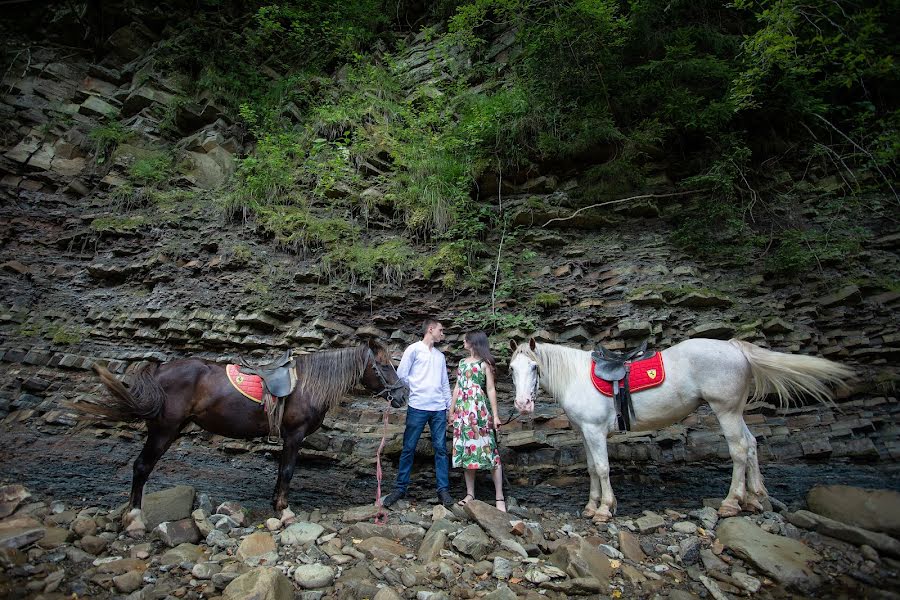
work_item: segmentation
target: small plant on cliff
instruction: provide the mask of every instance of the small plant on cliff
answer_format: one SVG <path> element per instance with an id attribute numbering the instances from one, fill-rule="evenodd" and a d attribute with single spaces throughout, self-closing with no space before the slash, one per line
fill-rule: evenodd
<path id="1" fill-rule="evenodd" d="M 539 292 L 533 299 L 533 303 L 542 308 L 555 308 L 561 306 L 562 295 L 555 292 Z"/>
<path id="2" fill-rule="evenodd" d="M 353 284 L 364 283 L 370 287 L 378 279 L 390 284 L 400 285 L 404 278 L 417 267 L 418 261 L 415 253 L 403 239 L 395 238 L 374 246 L 366 246 L 358 244 L 336 245 L 322 258 L 323 271 L 331 277 L 348 277 Z"/>
<path id="3" fill-rule="evenodd" d="M 120 123 L 115 121 L 111 121 L 103 125 L 95 127 L 89 132 L 88 136 L 92 143 L 92 149 L 96 159 L 97 163 L 102 164 L 107 160 L 118 145 L 125 141 L 131 136 L 132 132 L 126 128 Z"/>

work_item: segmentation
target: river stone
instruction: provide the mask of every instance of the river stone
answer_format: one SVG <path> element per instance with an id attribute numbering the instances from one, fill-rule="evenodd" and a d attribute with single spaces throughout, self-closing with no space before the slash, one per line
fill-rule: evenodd
<path id="1" fill-rule="evenodd" d="M 516 600 L 518 597 L 516 593 L 511 590 L 507 585 L 499 585 L 497 589 L 489 593 L 483 597 L 483 600 Z"/>
<path id="2" fill-rule="evenodd" d="M 131 571 L 138 571 L 143 572 L 147 570 L 148 566 L 146 561 L 135 558 L 116 558 L 107 562 L 100 562 L 108 559 L 96 559 L 93 564 L 97 565 L 97 573 L 122 574 Z"/>
<path id="3" fill-rule="evenodd" d="M 843 485 L 828 485 L 812 487 L 807 496 L 807 504 L 812 512 L 850 525 L 871 531 L 884 533 L 900 539 L 900 492 L 883 489 L 865 489 Z"/>
<path id="4" fill-rule="evenodd" d="M 608 557 L 599 550 L 582 538 L 573 538 L 559 545 L 547 560 L 573 578 L 583 578 L 588 577 L 596 579 L 605 585 L 608 581 L 612 570 Z"/>
<path id="5" fill-rule="evenodd" d="M 654 513 L 650 513 L 635 520 L 635 524 L 642 534 L 655 532 L 659 528 L 665 526 L 665 519 L 660 515 Z"/>
<path id="6" fill-rule="evenodd" d="M 433 534 L 431 529 L 423 539 L 417 552 L 417 558 L 419 562 L 426 564 L 438 558 L 441 552 L 446 546 L 448 539 L 446 531 L 442 530 L 436 530 Z"/>
<path id="7" fill-rule="evenodd" d="M 200 539 L 200 533 L 192 518 L 188 518 L 173 522 L 167 521 L 160 524 L 155 531 L 160 539 L 169 547 L 175 547 L 181 544 L 186 543 L 196 544 Z"/>
<path id="8" fill-rule="evenodd" d="M 882 533 L 870 531 L 841 522 L 807 511 L 803 510 L 788 514 L 788 520 L 794 525 L 815 531 L 822 534 L 854 544 L 858 546 L 867 545 L 872 547 L 883 553 L 896 557 L 900 557 L 900 541 Z"/>
<path id="9" fill-rule="evenodd" d="M 366 553 L 370 557 L 383 560 L 390 562 L 393 558 L 402 557 L 410 551 L 404 546 L 386 538 L 376 536 L 365 539 L 357 545 L 358 549 Z"/>
<path id="10" fill-rule="evenodd" d="M 160 565 L 168 565 L 186 563 L 194 563 L 198 562 L 203 554 L 203 550 L 197 545 L 190 543 L 184 543 L 165 552 L 160 559 Z"/>
<path id="11" fill-rule="evenodd" d="M 210 580 L 215 575 L 222 571 L 222 567 L 219 563 L 213 562 L 201 562 L 194 565 L 191 572 L 194 577 L 201 580 Z"/>
<path id="12" fill-rule="evenodd" d="M 236 578 L 225 588 L 222 596 L 223 600 L 294 600 L 294 588 L 289 579 L 279 570 L 273 567 L 258 567 Z"/>
<path id="13" fill-rule="evenodd" d="M 27 526 L 22 527 L 12 527 L 0 529 L 0 548 L 21 548 L 41 539 L 45 534 L 45 528 L 41 527 Z"/>
<path id="14" fill-rule="evenodd" d="M 319 564 L 311 564 L 307 565 L 301 565 L 297 567 L 294 573 L 294 579 L 302 589 L 314 589 L 326 587 L 331 584 L 334 579 L 335 573 L 331 567 Z"/>
<path id="15" fill-rule="evenodd" d="M 409 539 L 417 541 L 422 540 L 426 532 L 423 528 L 417 525 L 405 524 L 377 525 L 373 523 L 368 523 L 358 522 L 350 527 L 349 534 L 352 538 L 363 539 L 376 536 L 385 537 L 399 541 Z"/>
<path id="16" fill-rule="evenodd" d="M 698 537 L 694 536 L 690 536 L 683 539 L 679 542 L 679 557 L 684 565 L 692 565 L 697 563 L 700 559 L 700 541 Z"/>
<path id="17" fill-rule="evenodd" d="M 809 568 L 808 563 L 821 560 L 820 556 L 801 542 L 766 532 L 749 520 L 742 517 L 732 517 L 724 520 L 719 526 L 717 531 L 718 539 L 723 545 L 750 562 L 757 568 L 782 583 L 802 587 L 815 587 L 821 583 L 820 578 Z"/>
<path id="18" fill-rule="evenodd" d="M 128 594 L 136 590 L 141 586 L 143 579 L 143 573 L 137 570 L 133 570 L 112 578 L 113 583 L 118 591 L 124 594 Z"/>
<path id="19" fill-rule="evenodd" d="M 296 522 L 286 528 L 280 535 L 280 541 L 283 545 L 296 546 L 305 546 L 314 543 L 324 531 L 324 527 L 316 523 L 302 522 Z"/>
<path id="20" fill-rule="evenodd" d="M 108 541 L 99 537 L 90 535 L 84 537 L 80 540 L 81 548 L 93 555 L 100 555 L 108 544 Z"/>
<path id="21" fill-rule="evenodd" d="M 192 486 L 180 485 L 144 495 L 142 506 L 144 517 L 144 522 L 148 531 L 152 531 L 161 523 L 167 521 L 178 521 L 190 517 L 194 499 L 195 491 Z"/>
<path id="22" fill-rule="evenodd" d="M 246 515 L 241 504 L 235 501 L 226 501 L 219 505 L 216 510 L 216 514 L 225 515 L 231 518 L 236 524 L 239 527 L 243 526 L 246 518 Z"/>
<path id="23" fill-rule="evenodd" d="M 524 558 L 528 557 L 527 552 L 514 537 L 511 532 L 510 515 L 495 508 L 479 500 L 472 500 L 464 505 L 464 512 L 479 524 L 488 534 L 501 543 L 504 548 L 518 554 Z"/>
<path id="24" fill-rule="evenodd" d="M 623 555 L 630 560 L 637 562 L 643 562 L 647 557 L 641 548 L 638 538 L 634 534 L 629 531 L 623 529 L 618 531 L 619 547 Z"/>
<path id="25" fill-rule="evenodd" d="M 755 594 L 760 588 L 762 584 L 761 581 L 745 573 L 737 572 L 732 573 L 732 577 L 738 584 L 738 585 L 751 594 Z"/>
<path id="26" fill-rule="evenodd" d="M 379 590 L 371 600 L 402 600 L 402 597 L 393 589 L 388 587 L 384 587 Z"/>
<path id="27" fill-rule="evenodd" d="M 505 558 L 499 556 L 494 558 L 492 574 L 493 577 L 500 580 L 505 580 L 511 577 L 513 566 L 511 561 Z"/>
<path id="28" fill-rule="evenodd" d="M 13 484 L 0 487 L 0 519 L 4 518 L 12 514 L 21 503 L 23 501 L 31 496 L 30 492 L 23 486 L 19 484 Z"/>
<path id="29" fill-rule="evenodd" d="M 369 521 L 373 520 L 380 510 L 380 507 L 377 507 L 373 504 L 369 504 L 350 508 L 342 514 L 341 519 L 344 523 L 351 524 L 363 521 Z"/>
<path id="30" fill-rule="evenodd" d="M 274 539 L 269 532 L 255 532 L 243 539 L 238 549 L 237 554 L 238 558 L 248 563 L 257 563 L 260 561 L 272 561 L 277 560 L 277 547 Z"/>
<path id="31" fill-rule="evenodd" d="M 698 528 L 697 525 L 688 521 L 683 521 L 675 523 L 672 527 L 672 530 L 678 533 L 688 534 L 690 535 L 696 533 Z"/>
<path id="32" fill-rule="evenodd" d="M 697 518 L 702 523 L 705 528 L 710 530 L 714 529 L 718 521 L 718 513 L 713 507 L 704 506 L 702 509 L 691 511 L 690 516 Z"/>
<path id="33" fill-rule="evenodd" d="M 56 527 L 47 527 L 45 530 L 45 535 L 38 541 L 38 545 L 42 548 L 49 549 L 55 548 L 67 542 L 71 537 L 71 532 L 67 529 Z M 82 538 L 82 546 L 84 546 L 84 538 Z"/>
<path id="34" fill-rule="evenodd" d="M 86 535 L 93 535 L 97 533 L 98 528 L 96 522 L 90 518 L 78 518 L 71 524 L 71 529 L 77 536 L 82 537 Z"/>
<path id="35" fill-rule="evenodd" d="M 476 560 L 481 560 L 485 555 L 491 551 L 491 540 L 477 524 L 471 524 L 460 532 L 454 539 L 452 543 L 453 547 L 464 554 L 470 556 Z"/>

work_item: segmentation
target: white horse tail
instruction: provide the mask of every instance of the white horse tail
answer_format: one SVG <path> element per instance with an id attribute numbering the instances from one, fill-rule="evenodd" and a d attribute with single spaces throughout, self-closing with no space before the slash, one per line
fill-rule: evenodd
<path id="1" fill-rule="evenodd" d="M 834 394 L 830 386 L 848 388 L 847 380 L 853 377 L 854 371 L 847 366 L 823 358 L 777 352 L 765 349 L 747 342 L 733 339 L 729 342 L 739 348 L 749 363 L 753 380 L 753 389 L 749 401 L 757 401 L 772 393 L 777 394 L 782 409 L 789 405 L 792 396 L 808 395 L 823 403 L 828 404 L 833 400 Z"/>

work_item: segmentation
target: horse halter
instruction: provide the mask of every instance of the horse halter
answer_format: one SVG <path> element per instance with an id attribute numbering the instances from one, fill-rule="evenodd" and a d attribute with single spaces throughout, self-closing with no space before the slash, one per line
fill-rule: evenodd
<path id="1" fill-rule="evenodd" d="M 381 391 L 375 393 L 375 397 L 385 397 L 390 403 L 392 407 L 397 408 L 402 407 L 402 402 L 397 399 L 394 392 L 404 388 L 405 384 L 400 380 L 396 370 L 391 361 L 389 364 L 397 379 L 396 383 L 389 385 L 381 371 L 380 366 L 375 357 L 374 353 L 370 348 L 368 352 L 372 363 L 373 369 L 383 387 Z"/>

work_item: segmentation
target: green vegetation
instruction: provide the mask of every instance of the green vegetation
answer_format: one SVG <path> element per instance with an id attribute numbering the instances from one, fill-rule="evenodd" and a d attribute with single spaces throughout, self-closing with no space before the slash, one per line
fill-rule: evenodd
<path id="1" fill-rule="evenodd" d="M 114 121 L 110 121 L 104 125 L 98 126 L 92 129 L 88 134 L 89 139 L 91 140 L 93 153 L 97 162 L 102 164 L 107 160 L 119 144 L 127 140 L 131 135 L 131 131 L 124 127 L 121 123 Z"/>
<path id="2" fill-rule="evenodd" d="M 161 151 L 153 151 L 145 156 L 136 158 L 127 171 L 130 180 L 139 185 L 152 186 L 158 186 L 166 181 L 170 178 L 173 166 L 173 156 L 169 153 Z"/>
<path id="3" fill-rule="evenodd" d="M 556 308 L 560 306 L 562 301 L 562 295 L 555 292 L 540 292 L 534 296 L 533 301 L 534 304 L 542 308 Z"/>
<path id="4" fill-rule="evenodd" d="M 91 228 L 98 233 L 108 232 L 123 233 L 130 233 L 142 228 L 148 223 L 148 219 L 143 215 L 134 215 L 112 216 L 95 218 L 91 223 Z"/>
<path id="5" fill-rule="evenodd" d="M 323 268 L 329 276 L 348 276 L 353 283 L 364 283 L 370 287 L 375 280 L 382 280 L 388 283 L 400 284 L 406 276 L 416 268 L 417 262 L 415 253 L 403 239 L 392 239 L 373 246 L 365 246 L 360 244 L 336 245 L 323 257 Z"/>

